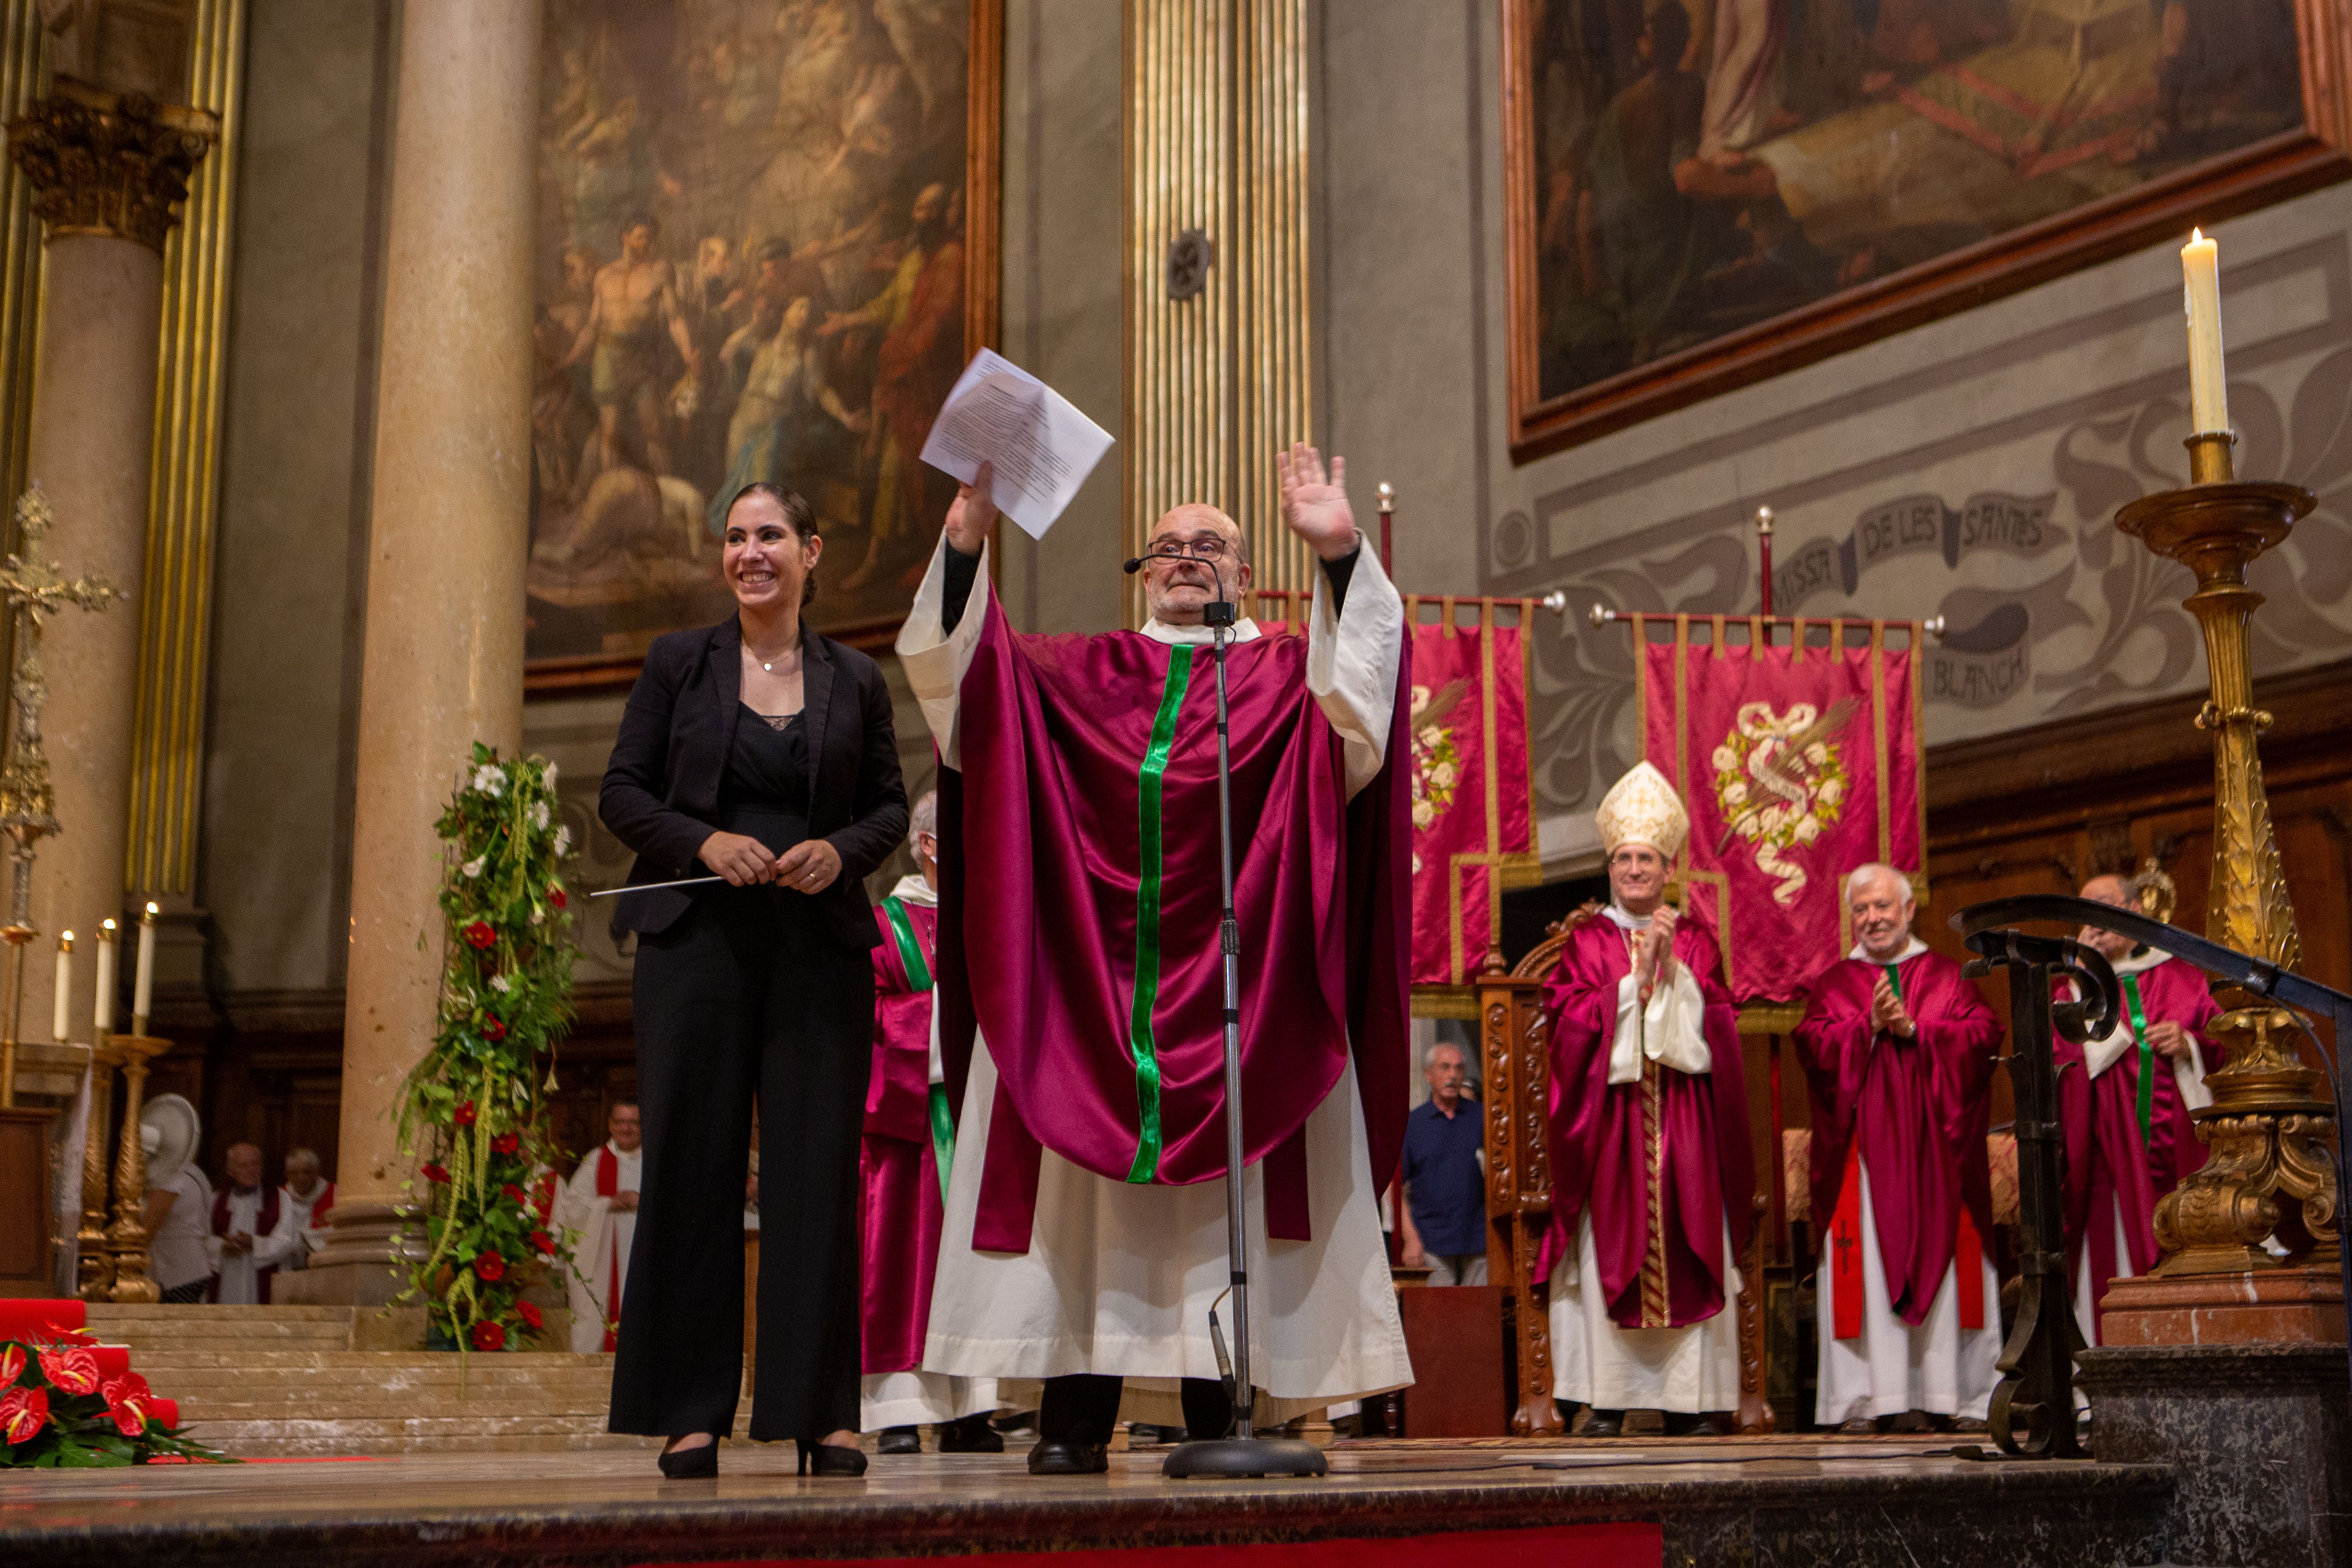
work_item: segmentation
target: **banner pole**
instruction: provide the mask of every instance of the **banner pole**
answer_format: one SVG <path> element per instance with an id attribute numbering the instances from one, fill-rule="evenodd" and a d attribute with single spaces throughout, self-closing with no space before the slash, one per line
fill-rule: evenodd
<path id="1" fill-rule="evenodd" d="M 1769 621 L 1774 615 L 1772 556 L 1773 512 L 1769 506 L 1759 506 L 1754 520 L 1758 531 L 1760 563 L 1759 574 L 1762 615 Z"/>

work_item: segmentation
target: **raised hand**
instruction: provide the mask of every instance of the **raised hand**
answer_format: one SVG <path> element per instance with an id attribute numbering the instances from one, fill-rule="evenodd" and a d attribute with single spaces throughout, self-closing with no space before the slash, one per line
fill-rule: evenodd
<path id="1" fill-rule="evenodd" d="M 983 462 L 978 468 L 973 484 L 961 486 L 946 516 L 945 531 L 950 546 L 963 555 L 975 556 L 981 553 L 999 512 L 992 500 L 992 465 Z"/>
<path id="2" fill-rule="evenodd" d="M 1276 456 L 1282 510 L 1286 524 L 1325 561 L 1337 560 L 1353 552 L 1361 542 L 1344 489 L 1344 458 L 1334 456 L 1327 476 L 1320 452 L 1306 443 L 1297 443 Z"/>

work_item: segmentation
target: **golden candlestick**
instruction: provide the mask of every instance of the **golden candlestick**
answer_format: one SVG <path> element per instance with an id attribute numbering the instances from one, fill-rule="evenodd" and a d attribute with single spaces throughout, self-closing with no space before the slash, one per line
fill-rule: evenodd
<path id="1" fill-rule="evenodd" d="M 142 1223 L 146 1187 L 146 1165 L 140 1118 L 150 1061 L 170 1048 L 169 1040 L 127 1035 L 112 1037 L 111 1046 L 121 1058 L 125 1082 L 124 1121 L 115 1176 L 115 1222 L 107 1234 L 107 1244 L 113 1256 L 114 1278 L 107 1298 L 116 1303 L 152 1303 L 161 1300 L 161 1289 L 148 1274 L 150 1234 Z"/>
<path id="2" fill-rule="evenodd" d="M 2183 604 L 2200 621 L 2209 662 L 2210 699 L 2195 721 L 2215 737 L 2215 825 L 2206 936 L 2292 970 L 2301 963 L 2300 944 L 2263 780 L 2256 739 L 2272 717 L 2253 707 L 2248 648 L 2248 624 L 2263 596 L 2245 585 L 2245 568 L 2316 505 L 2313 492 L 2293 485 L 2235 480 L 2229 434 L 2206 433 L 2190 437 L 2191 485 L 2145 498 L 2120 510 L 2116 525 L 2157 552 L 2190 567 L 2199 585 Z M 2207 1164 L 2158 1203 L 2155 1228 L 2166 1256 L 2157 1272 L 2168 1275 L 2246 1271 L 2277 1266 L 2261 1245 L 2282 1223 L 2282 1198 L 2300 1202 L 2302 1226 L 2323 1251 L 2336 1244 L 2335 1173 L 2325 1141 L 2334 1124 L 2321 1074 L 2300 1059 L 2294 1016 L 2234 986 L 2216 994 L 2226 1010 L 2210 1030 L 2227 1048 L 2228 1063 L 2208 1079 L 2214 1103 L 2195 1113 L 2200 1137 L 2211 1151 Z"/>
<path id="3" fill-rule="evenodd" d="M 84 1152 L 82 1222 L 75 1238 L 78 1256 L 78 1293 L 84 1301 L 109 1300 L 115 1276 L 113 1257 L 108 1248 L 109 1166 L 106 1135 L 110 1124 L 111 1085 L 115 1068 L 123 1058 L 114 1048 L 110 1030 L 98 1029 L 92 1048 L 91 1096 Z"/>

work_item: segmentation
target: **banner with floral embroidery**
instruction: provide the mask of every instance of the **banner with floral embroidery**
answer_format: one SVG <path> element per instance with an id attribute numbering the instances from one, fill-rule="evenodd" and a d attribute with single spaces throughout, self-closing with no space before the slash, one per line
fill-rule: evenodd
<path id="1" fill-rule="evenodd" d="M 1679 872 L 1685 906 L 1717 932 L 1735 1002 L 1790 1002 L 1802 998 L 1814 976 L 1852 945 L 1841 889 L 1845 874 L 1868 862 L 1886 863 L 1919 880 L 1924 872 L 1924 773 L 1917 625 L 1908 622 L 1797 619 L 1786 644 L 1752 616 L 1633 616 L 1643 755 L 1675 784 L 1693 823 Z"/>

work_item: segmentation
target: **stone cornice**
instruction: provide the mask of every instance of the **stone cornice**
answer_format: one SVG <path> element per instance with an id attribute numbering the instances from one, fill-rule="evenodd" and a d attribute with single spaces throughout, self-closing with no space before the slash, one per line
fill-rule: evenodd
<path id="1" fill-rule="evenodd" d="M 99 89 L 70 78 L 58 77 L 48 96 L 36 102 L 28 114 L 7 124 L 8 155 L 34 186 L 33 211 L 46 222 L 48 235 L 95 234 L 131 239 L 160 254 L 187 194 L 187 180 L 218 135 L 218 119 L 209 112 Z"/>

